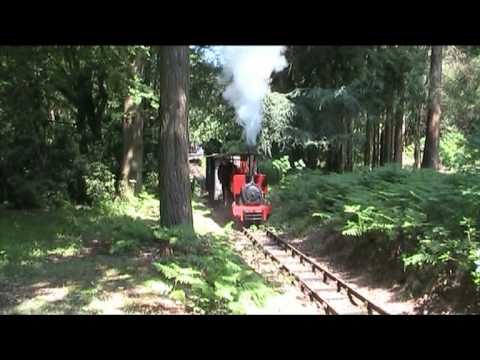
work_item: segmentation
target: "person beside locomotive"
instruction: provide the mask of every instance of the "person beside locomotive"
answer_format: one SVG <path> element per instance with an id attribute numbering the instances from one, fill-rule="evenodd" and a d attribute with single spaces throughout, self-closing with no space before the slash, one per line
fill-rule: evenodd
<path id="1" fill-rule="evenodd" d="M 233 195 L 230 188 L 231 184 L 232 177 L 236 170 L 236 168 L 232 161 L 225 158 L 221 160 L 218 170 L 218 177 L 220 182 L 222 186 L 222 193 L 224 204 L 224 206 L 228 206 L 232 199 L 233 199 Z"/>

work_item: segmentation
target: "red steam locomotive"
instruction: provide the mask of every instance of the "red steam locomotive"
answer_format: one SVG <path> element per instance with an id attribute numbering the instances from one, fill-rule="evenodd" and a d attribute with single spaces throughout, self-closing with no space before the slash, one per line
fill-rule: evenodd
<path id="1" fill-rule="evenodd" d="M 266 222 L 272 210 L 272 206 L 267 201 L 265 196 L 268 191 L 266 175 L 258 172 L 255 156 L 254 154 L 223 155 L 218 154 L 207 156 L 207 166 L 206 183 L 209 195 L 211 201 L 218 200 L 222 197 L 227 205 L 231 206 L 232 216 L 246 226 L 256 223 Z"/>

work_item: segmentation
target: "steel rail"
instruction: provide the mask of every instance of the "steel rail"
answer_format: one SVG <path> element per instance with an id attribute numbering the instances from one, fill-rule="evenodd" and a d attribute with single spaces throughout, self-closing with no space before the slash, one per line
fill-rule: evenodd
<path id="1" fill-rule="evenodd" d="M 329 279 L 336 283 L 338 293 L 339 291 L 344 290 L 352 303 L 357 306 L 358 306 L 352 298 L 355 298 L 364 305 L 367 310 L 368 314 L 372 314 L 375 312 L 381 315 L 389 315 L 387 311 L 378 306 L 337 277 L 321 266 L 308 256 L 303 253 L 286 242 L 272 232 L 267 229 L 266 233 L 269 238 L 273 240 L 287 251 L 291 252 L 293 256 L 298 255 L 301 263 L 306 262 L 311 265 L 312 271 L 313 272 L 319 271 L 323 276 L 323 282 L 327 284 Z"/>
<path id="2" fill-rule="evenodd" d="M 301 264 L 309 263 L 314 274 L 321 273 L 321 279 L 325 284 L 330 285 L 329 281 L 334 281 L 338 292 L 344 291 L 353 305 L 360 306 L 357 302 L 361 303 L 369 315 L 376 313 L 382 315 L 388 315 L 387 311 L 376 305 L 365 297 L 352 288 L 343 281 L 321 266 L 308 256 L 303 253 L 286 242 L 272 232 L 267 230 L 266 233 L 267 237 L 275 242 L 283 250 L 291 253 L 292 257 L 298 256 Z M 307 293 L 311 301 L 314 301 L 320 304 L 327 315 L 337 315 L 339 314 L 329 302 L 324 299 L 306 283 L 294 271 L 290 269 L 275 255 L 270 251 L 249 232 L 246 228 L 242 228 L 242 233 L 255 244 L 260 247 L 266 258 L 269 257 L 279 264 L 281 269 L 293 276 L 295 282 L 299 284 L 303 293 Z"/>
<path id="3" fill-rule="evenodd" d="M 243 227 L 242 231 L 252 242 L 261 248 L 266 258 L 269 257 L 281 265 L 279 267 L 290 275 L 292 275 L 297 283 L 300 284 L 300 288 L 303 293 L 307 292 L 308 295 L 311 301 L 315 301 L 319 303 L 322 307 L 324 312 L 328 315 L 338 315 L 337 311 L 325 300 L 323 299 L 312 289 L 294 272 L 285 265 L 273 254 L 267 249 L 249 232 Z"/>

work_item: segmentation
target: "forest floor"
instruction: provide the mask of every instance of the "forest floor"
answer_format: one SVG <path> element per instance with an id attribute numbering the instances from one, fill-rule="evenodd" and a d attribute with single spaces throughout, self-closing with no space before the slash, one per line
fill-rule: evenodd
<path id="1" fill-rule="evenodd" d="M 163 256 L 157 243 L 145 241 L 127 253 L 112 251 L 116 239 L 128 239 L 141 233 L 158 221 L 158 200 L 151 198 L 142 203 L 142 208 L 123 216 L 106 215 L 90 210 L 21 211 L 0 209 L 0 314 L 188 314 L 193 312 L 181 297 L 172 296 L 172 288 L 153 265 L 155 261 Z M 320 312 L 285 278 L 279 278 L 276 269 L 272 264 L 259 260 L 262 256 L 236 232 L 229 232 L 229 248 L 242 257 L 241 274 L 252 271 L 262 275 L 247 284 L 257 286 L 259 281 L 272 290 L 262 306 L 251 304 L 242 312 L 249 314 L 315 314 Z M 213 211 L 201 201 L 194 201 L 194 223 L 197 234 L 225 235 L 230 225 L 228 218 L 216 216 L 223 211 Z M 237 290 L 240 296 L 245 295 L 245 291 Z M 219 252 L 230 258 L 229 252 Z"/>
<path id="2" fill-rule="evenodd" d="M 148 198 L 141 201 L 139 206 L 120 215 L 104 214 L 91 210 L 20 211 L 0 209 L 0 314 L 184 314 L 195 313 L 186 303 L 183 295 L 175 297 L 171 285 L 161 277 L 153 263 L 164 255 L 157 241 L 146 241 L 136 244 L 130 252 L 112 251 L 123 239 L 140 238 L 158 223 L 158 199 Z M 195 232 L 202 235 L 212 234 L 214 242 L 223 237 L 228 241 L 221 245 L 233 250 L 216 252 L 225 265 L 214 280 L 221 280 L 222 276 L 229 275 L 228 267 L 235 264 L 240 266 L 237 275 L 252 271 L 261 276 L 250 281 L 248 286 L 265 287 L 271 290 L 262 306 L 248 305 L 243 312 L 247 314 L 317 314 L 321 313 L 297 288 L 290 284 L 288 277 L 281 275 L 276 266 L 268 260 L 239 232 L 234 230 L 229 211 L 221 205 L 210 207 L 205 200 L 196 198 L 193 203 Z M 349 256 L 348 249 L 333 249 L 331 245 L 338 243 L 331 235 L 317 230 L 302 238 L 285 236 L 287 240 L 354 287 L 360 292 L 393 314 L 449 313 L 444 306 L 422 306 L 423 299 L 409 297 L 391 269 L 381 267 L 374 270 L 345 261 Z M 247 292 L 239 288 L 235 296 L 243 296 Z M 232 262 L 233 252 L 240 260 Z"/>
<path id="3" fill-rule="evenodd" d="M 125 223 L 125 219 L 108 219 L 110 226 L 106 226 L 107 219 L 76 211 L 72 213 L 81 224 L 79 230 L 72 224 L 70 214 L 60 211 L 51 212 L 2 210 L 0 216 L 0 245 L 4 255 L 0 262 L 0 314 L 92 314 L 163 313 L 172 314 L 185 312 L 182 304 L 169 298 L 166 294 L 165 284 L 159 280 L 158 272 L 151 267 L 151 259 L 154 248 L 145 247 L 132 254 L 110 254 L 109 247 L 112 229 Z M 137 221 L 149 221 L 145 218 Z"/>

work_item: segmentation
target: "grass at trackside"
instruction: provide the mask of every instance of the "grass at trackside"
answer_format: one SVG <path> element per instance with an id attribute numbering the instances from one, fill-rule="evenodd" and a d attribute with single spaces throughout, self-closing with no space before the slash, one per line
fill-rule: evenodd
<path id="1" fill-rule="evenodd" d="M 208 313 L 240 313 L 252 303 L 258 307 L 271 292 L 261 277 L 254 273 L 231 248 L 222 228 L 209 219 L 209 210 L 198 201 L 194 201 L 195 225 L 198 235 L 189 234 L 181 229 L 168 230 L 157 227 L 159 202 L 150 195 L 143 195 L 140 199 L 93 208 L 78 208 L 70 207 L 53 211 L 19 211 L 0 209 L 0 313 L 29 314 L 90 314 L 139 312 L 148 313 L 183 311 L 185 305 L 189 312 Z M 159 252 L 167 244 L 174 253 L 164 254 Z M 152 253 L 157 258 L 152 262 Z"/>

